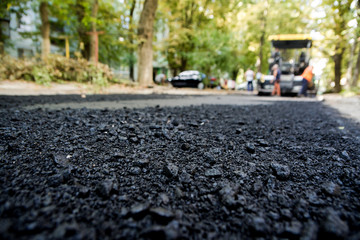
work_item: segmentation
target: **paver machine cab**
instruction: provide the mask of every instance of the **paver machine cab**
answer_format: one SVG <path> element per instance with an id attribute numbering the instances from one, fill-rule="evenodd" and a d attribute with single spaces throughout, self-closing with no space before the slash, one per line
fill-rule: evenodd
<path id="1" fill-rule="evenodd" d="M 268 75 L 263 75 L 258 81 L 258 93 L 259 95 L 272 93 L 273 87 L 273 83 L 271 83 L 273 78 L 272 71 L 272 67 L 277 63 L 281 72 L 280 85 L 282 94 L 297 94 L 301 89 L 302 83 L 302 79 L 301 75 L 305 69 L 309 64 L 311 52 L 312 42 L 311 36 L 307 34 L 285 34 L 283 35 L 270 35 L 269 38 L 272 44 L 272 53 L 269 59 L 269 70 Z M 316 88 L 314 83 L 307 91 L 311 94 L 316 93 Z"/>

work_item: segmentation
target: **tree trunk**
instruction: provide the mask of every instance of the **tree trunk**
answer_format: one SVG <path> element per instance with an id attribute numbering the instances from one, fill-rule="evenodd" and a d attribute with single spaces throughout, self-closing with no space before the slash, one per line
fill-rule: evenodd
<path id="1" fill-rule="evenodd" d="M 90 55 L 90 48 L 89 35 L 86 34 L 87 30 L 82 21 L 84 19 L 85 15 L 85 9 L 84 4 L 85 4 L 83 0 L 76 0 L 75 10 L 77 19 L 78 21 L 77 31 L 79 36 L 79 39 L 82 44 L 81 52 L 82 56 L 83 57 L 88 60 Z"/>
<path id="2" fill-rule="evenodd" d="M 357 44 L 360 39 L 360 11 L 357 11 L 357 24 L 358 24 L 355 36 L 354 51 L 354 58 L 356 58 L 356 51 L 358 47 L 357 55 L 357 59 L 356 63 L 355 60 L 353 61 L 355 65 L 353 68 L 351 79 L 351 86 L 353 87 L 357 87 L 359 79 L 360 63 L 360 48 L 359 44 Z M 358 1 L 358 7 L 360 7 L 360 1 Z"/>
<path id="3" fill-rule="evenodd" d="M 353 72 L 352 81 L 352 87 L 357 87 L 359 79 L 360 67 L 360 45 L 358 51 L 358 52 L 356 65 Z"/>
<path id="4" fill-rule="evenodd" d="M 263 49 L 265 42 L 265 31 L 263 31 L 261 35 L 260 41 L 259 52 L 259 63 L 257 71 L 261 73 L 262 72 L 263 58 Z"/>
<path id="5" fill-rule="evenodd" d="M 40 5 L 40 14 L 42 25 L 41 25 L 42 45 L 42 59 L 45 60 L 48 56 L 50 53 L 50 29 L 49 14 L 48 3 L 46 2 L 41 2 Z"/>
<path id="6" fill-rule="evenodd" d="M 132 28 L 133 21 L 133 17 L 136 4 L 136 0 L 133 0 L 130 11 L 130 16 L 129 14 L 130 19 L 129 24 L 129 41 L 132 46 L 133 44 L 133 35 L 132 37 L 133 31 L 133 26 Z M 134 56 L 134 51 L 132 47 L 130 47 L 129 50 L 129 76 L 132 81 L 134 81 L 135 80 L 134 75 L 134 63 L 135 65 Z"/>
<path id="7" fill-rule="evenodd" d="M 130 56 L 129 63 L 129 77 L 131 81 L 135 81 L 134 74 L 134 63 L 133 56 Z M 133 52 L 130 53 L 133 54 Z"/>
<path id="8" fill-rule="evenodd" d="M 257 71 L 260 72 L 262 71 L 263 63 L 263 50 L 265 43 L 266 27 L 267 23 L 268 5 L 268 1 L 266 1 L 265 4 L 266 7 L 264 11 L 262 16 L 261 17 L 261 28 L 262 28 L 260 40 L 259 53 L 259 65 Z"/>
<path id="9" fill-rule="evenodd" d="M 0 24 L 0 55 L 4 54 L 4 46 L 5 40 L 3 39 L 2 28 L 2 24 Z"/>
<path id="10" fill-rule="evenodd" d="M 232 79 L 236 80 L 239 70 L 239 68 L 238 68 L 235 70 L 236 69 L 232 70 L 232 75 L 231 73 Z"/>
<path id="11" fill-rule="evenodd" d="M 335 74 L 334 78 L 335 84 L 334 90 L 337 94 L 338 93 L 342 90 L 340 83 L 341 77 L 341 68 L 343 56 L 344 49 L 340 48 L 340 44 L 337 44 L 335 47 L 335 54 L 333 57 L 334 65 L 334 74 Z"/>
<path id="12" fill-rule="evenodd" d="M 348 66 L 346 74 L 347 83 L 350 85 L 351 83 L 354 67 L 353 68 L 355 59 L 354 61 L 357 47 L 357 41 L 355 37 L 355 40 L 353 44 L 351 46 L 350 56 L 349 59 Z"/>
<path id="13" fill-rule="evenodd" d="M 346 18 L 350 10 L 350 6 L 352 1 L 347 1 L 342 4 L 332 5 L 338 12 L 332 15 L 334 23 L 332 28 L 334 32 L 336 41 L 335 42 L 335 52 L 332 57 L 335 65 L 334 68 L 335 80 L 335 85 L 334 92 L 339 93 L 342 88 L 340 84 L 342 71 L 342 63 L 343 57 L 345 50 L 345 46 L 347 41 L 346 37 L 344 33 L 347 28 L 347 22 Z"/>
<path id="14" fill-rule="evenodd" d="M 139 57 L 138 70 L 138 80 L 141 85 L 153 85 L 153 68 L 152 64 L 153 58 L 153 50 L 152 46 L 153 34 L 153 28 L 158 1 L 156 0 L 145 0 L 143 9 L 141 13 L 138 30 L 138 34 L 140 41 L 138 53 Z"/>
<path id="15" fill-rule="evenodd" d="M 181 56 L 180 61 L 180 72 L 185 71 L 187 68 L 187 57 L 185 56 Z"/>
<path id="16" fill-rule="evenodd" d="M 97 37 L 98 37 L 96 33 L 97 29 L 96 28 L 96 22 L 98 10 L 98 0 L 94 0 L 92 8 L 91 18 L 91 31 L 92 33 L 90 35 L 90 55 L 89 60 L 96 63 L 97 59 L 96 53 L 97 49 Z"/>

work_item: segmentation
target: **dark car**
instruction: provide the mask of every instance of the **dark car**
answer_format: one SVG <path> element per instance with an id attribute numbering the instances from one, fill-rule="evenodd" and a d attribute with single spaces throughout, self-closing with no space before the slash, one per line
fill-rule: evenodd
<path id="1" fill-rule="evenodd" d="M 194 70 L 190 70 L 188 71 L 184 71 L 182 72 L 178 75 L 172 78 L 169 78 L 168 81 L 175 87 L 196 87 L 200 89 L 203 89 L 205 85 L 204 82 L 203 82 L 206 77 L 206 75 L 198 71 Z"/>

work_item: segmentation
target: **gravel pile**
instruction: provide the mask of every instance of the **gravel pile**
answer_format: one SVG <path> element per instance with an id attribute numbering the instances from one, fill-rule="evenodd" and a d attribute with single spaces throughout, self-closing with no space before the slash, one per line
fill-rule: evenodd
<path id="1" fill-rule="evenodd" d="M 27 110 L 3 107 L 0 111 L 0 239 L 245 239 L 252 238 L 275 239 L 360 239 L 360 143 L 358 126 L 344 120 L 348 125 L 342 126 L 321 103 L 308 103 L 284 102 L 269 106 L 214 106 L 132 109 L 111 110 L 67 109 L 50 111 L 45 109 Z"/>

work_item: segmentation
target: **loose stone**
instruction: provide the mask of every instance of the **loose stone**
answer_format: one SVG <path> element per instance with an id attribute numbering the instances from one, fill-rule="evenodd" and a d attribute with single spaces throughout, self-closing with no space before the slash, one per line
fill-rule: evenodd
<path id="1" fill-rule="evenodd" d="M 290 176 L 290 170 L 288 166 L 277 163 L 273 163 L 272 162 L 271 167 L 273 170 L 276 177 L 280 180 L 287 180 Z"/>

